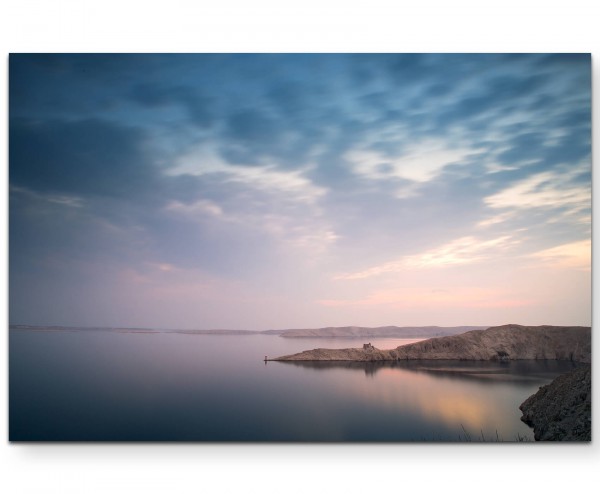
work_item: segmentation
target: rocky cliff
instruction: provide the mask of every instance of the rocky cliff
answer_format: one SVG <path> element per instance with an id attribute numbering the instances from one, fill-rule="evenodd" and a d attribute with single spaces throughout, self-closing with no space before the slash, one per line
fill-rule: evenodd
<path id="1" fill-rule="evenodd" d="M 316 349 L 273 359 L 280 361 L 302 360 L 307 361 L 329 360 L 334 361 L 349 361 L 416 360 L 420 359 L 447 360 L 515 360 L 534 359 L 569 360 L 583 362 L 591 362 L 591 329 L 586 327 L 540 326 L 534 327 L 511 324 L 482 330 L 476 330 L 457 335 L 435 338 L 399 347 L 392 350 L 380 350 L 376 348 Z"/>
<path id="2" fill-rule="evenodd" d="M 521 420 L 534 428 L 534 438 L 539 441 L 591 441 L 591 365 L 586 364 L 558 377 L 553 382 L 540 388 L 538 392 L 527 399 L 520 407 L 523 414 Z"/>

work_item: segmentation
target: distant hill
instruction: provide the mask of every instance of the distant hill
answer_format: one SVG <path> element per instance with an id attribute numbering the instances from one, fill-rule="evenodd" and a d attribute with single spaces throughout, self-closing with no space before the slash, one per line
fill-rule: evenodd
<path id="1" fill-rule="evenodd" d="M 313 329 L 296 329 L 278 330 L 279 335 L 286 338 L 357 338 L 374 337 L 427 338 L 454 335 L 464 333 L 468 331 L 485 329 L 490 326 L 459 326 L 451 327 L 429 326 L 414 326 L 402 327 L 394 326 L 372 327 L 347 326 L 343 327 L 328 327 Z"/>
<path id="2" fill-rule="evenodd" d="M 343 361 L 428 360 L 516 360 L 529 359 L 570 360 L 584 362 L 591 362 L 591 328 L 587 327 L 538 326 L 533 327 L 510 324 L 503 326 L 493 327 L 486 330 L 476 330 L 457 335 L 434 338 L 398 347 L 392 350 L 380 350 L 374 347 L 339 349 L 316 349 L 274 359 L 280 361 L 316 361 L 320 360 Z"/>

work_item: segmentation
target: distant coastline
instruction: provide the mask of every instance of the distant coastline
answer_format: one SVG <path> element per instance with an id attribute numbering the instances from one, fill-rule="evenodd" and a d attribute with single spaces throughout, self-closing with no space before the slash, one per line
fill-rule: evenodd
<path id="1" fill-rule="evenodd" d="M 332 327 L 305 329 L 274 329 L 258 331 L 231 329 L 211 329 L 205 330 L 183 329 L 166 329 L 111 327 L 83 327 L 19 325 L 14 324 L 9 326 L 12 330 L 33 331 L 105 331 L 125 333 L 174 333 L 194 335 L 235 335 L 239 336 L 250 335 L 273 335 L 288 338 L 346 338 L 350 339 L 361 338 L 428 338 L 460 334 L 471 330 L 484 329 L 490 326 L 454 326 L 450 327 L 430 326 L 403 326 L 364 327 L 358 326 Z"/>

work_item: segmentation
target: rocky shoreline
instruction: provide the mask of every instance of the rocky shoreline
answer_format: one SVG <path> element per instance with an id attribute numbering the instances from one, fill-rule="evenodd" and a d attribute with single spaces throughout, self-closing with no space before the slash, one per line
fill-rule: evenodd
<path id="1" fill-rule="evenodd" d="M 591 365 L 585 363 L 572 371 L 557 377 L 553 382 L 545 386 L 540 387 L 539 391 L 522 403 L 519 408 L 523 413 L 521 420 L 533 428 L 535 441 L 591 441 Z"/>

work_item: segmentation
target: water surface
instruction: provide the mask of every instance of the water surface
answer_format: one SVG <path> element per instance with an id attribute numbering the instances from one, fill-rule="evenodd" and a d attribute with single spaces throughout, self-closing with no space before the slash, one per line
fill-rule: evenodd
<path id="1" fill-rule="evenodd" d="M 264 364 L 264 356 L 273 357 L 319 347 L 334 348 L 360 347 L 368 341 L 378 348 L 393 348 L 404 342 L 400 339 L 283 338 L 272 335 L 194 335 L 171 333 L 124 333 L 108 331 L 42 331 L 10 330 L 9 345 L 9 428 L 11 441 L 348 441 L 433 441 L 533 439 L 532 431 L 520 421 L 519 404 L 554 377 L 574 367 L 571 362 L 525 361 L 507 363 L 434 361 L 391 363 L 271 362 Z"/>

